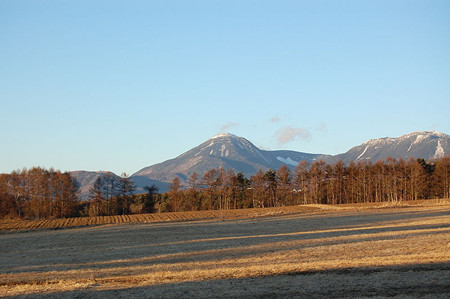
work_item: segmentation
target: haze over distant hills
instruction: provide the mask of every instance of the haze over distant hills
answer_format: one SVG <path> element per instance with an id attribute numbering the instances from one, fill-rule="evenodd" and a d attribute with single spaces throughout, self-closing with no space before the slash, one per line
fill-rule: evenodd
<path id="1" fill-rule="evenodd" d="M 390 157 L 398 159 L 421 158 L 426 160 L 443 157 L 450 154 L 450 135 L 433 131 L 424 131 L 411 133 L 395 138 L 387 138 L 372 139 L 352 148 L 345 153 L 333 156 L 329 155 L 307 153 L 285 150 L 266 151 L 258 148 L 245 138 L 226 133 L 217 135 L 175 158 L 142 169 L 131 176 L 138 188 L 136 192 L 142 192 L 142 186 L 156 184 L 162 192 L 166 191 L 168 183 L 177 175 L 184 182 L 195 172 L 201 175 L 210 169 L 222 167 L 227 170 L 232 169 L 236 172 L 242 172 L 248 178 L 259 170 L 277 169 L 284 164 L 291 169 L 295 169 L 300 161 L 304 160 L 311 162 L 322 160 L 328 163 L 335 163 L 340 160 L 346 163 L 360 160 L 375 162 Z M 87 192 L 99 173 L 78 171 L 73 173 L 82 186 L 82 193 Z"/>

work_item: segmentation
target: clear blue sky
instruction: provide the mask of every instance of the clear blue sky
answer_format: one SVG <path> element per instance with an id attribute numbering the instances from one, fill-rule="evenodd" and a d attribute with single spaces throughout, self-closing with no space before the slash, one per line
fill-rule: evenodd
<path id="1" fill-rule="evenodd" d="M 132 174 L 142 168 L 177 156 L 220 132 L 229 132 L 246 138 L 263 149 L 286 149 L 315 153 L 338 154 L 371 138 L 395 137 L 415 131 L 432 130 L 450 134 L 450 1 L 423 0 L 351 1 L 282 1 L 214 0 L 194 1 L 32 0 L 0 0 L 0 173 L 35 166 L 65 170 L 107 170 Z"/>

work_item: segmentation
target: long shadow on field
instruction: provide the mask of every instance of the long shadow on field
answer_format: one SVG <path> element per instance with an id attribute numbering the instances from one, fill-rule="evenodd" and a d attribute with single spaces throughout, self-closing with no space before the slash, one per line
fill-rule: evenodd
<path id="1" fill-rule="evenodd" d="M 405 296 L 415 298 L 425 297 L 430 298 L 450 298 L 450 285 L 448 281 L 450 274 L 450 263 L 441 263 L 439 264 L 412 264 L 397 266 L 366 268 L 351 268 L 321 271 L 294 272 L 271 276 L 257 276 L 232 279 L 224 279 L 171 283 L 139 287 L 120 288 L 105 290 L 97 290 L 98 285 L 93 285 L 85 289 L 63 292 L 25 295 L 20 298 L 244 298 L 335 298 L 358 297 L 384 297 Z"/>
<path id="2" fill-rule="evenodd" d="M 15 273 L 38 272 L 40 277 L 46 277 L 45 272 L 52 271 L 66 272 L 72 270 L 97 269 L 111 269 L 119 267 L 148 266 L 186 262 L 209 261 L 214 262 L 227 259 L 250 257 L 257 255 L 290 250 L 300 250 L 314 247 L 382 240 L 391 240 L 394 236 L 389 233 L 401 234 L 401 238 L 416 236 L 449 233 L 450 221 L 442 224 L 418 224 L 398 226 L 392 225 L 393 222 L 408 220 L 414 221 L 443 216 L 448 216 L 448 212 L 420 212 L 403 211 L 395 213 L 369 214 L 364 213 L 360 215 L 355 213 L 325 217 L 318 215 L 303 217 L 302 215 L 216 222 L 164 224 L 125 225 L 93 229 L 56 231 L 48 238 L 44 239 L 45 234 L 22 234 L 22 238 L 10 238 L 9 251 L 2 248 L 0 255 L 0 274 Z M 13 241 L 20 242 L 18 247 Z M 276 249 L 271 245 L 276 244 Z"/>
<path id="3" fill-rule="evenodd" d="M 59 271 L 66 272 L 71 270 L 106 269 L 111 269 L 127 267 L 139 267 L 162 265 L 169 265 L 177 263 L 208 262 L 213 263 L 225 260 L 236 259 L 243 259 L 257 255 L 268 254 L 292 250 L 300 250 L 337 245 L 346 245 L 350 244 L 384 240 L 392 240 L 393 236 L 371 236 L 371 234 L 376 234 L 376 231 L 370 232 L 358 230 L 343 234 L 339 232 L 311 234 L 303 237 L 299 237 L 294 235 L 286 236 L 254 236 L 243 238 L 239 238 L 237 243 L 234 239 L 220 240 L 210 240 L 201 242 L 204 249 L 194 250 L 198 247 L 188 248 L 180 252 L 136 257 L 128 259 L 120 259 L 98 262 L 91 262 L 80 264 L 66 264 L 26 266 L 7 269 L 7 273 L 42 272 L 43 275 L 45 271 Z M 403 233 L 401 238 L 448 234 L 448 231 L 426 232 Z M 345 239 L 329 239 L 332 238 L 346 236 L 355 236 L 363 233 L 368 235 L 361 238 Z M 142 271 L 141 267 L 134 270 L 127 270 L 125 274 L 138 274 Z M 383 232 L 402 232 L 402 230 L 395 228 L 391 230 L 385 228 Z M 435 228 L 435 226 L 417 226 L 417 229 L 430 229 Z M 303 244 L 294 242 L 300 240 L 305 240 L 314 241 Z M 280 242 L 275 249 L 273 243 Z M 240 262 L 241 267 L 248 264 Z M 95 277 L 101 277 L 100 273 Z M 52 274 L 53 278 L 57 274 Z"/>

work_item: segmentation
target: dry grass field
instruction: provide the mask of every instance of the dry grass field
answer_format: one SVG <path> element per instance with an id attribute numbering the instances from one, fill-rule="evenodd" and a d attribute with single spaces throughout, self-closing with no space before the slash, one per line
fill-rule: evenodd
<path id="1" fill-rule="evenodd" d="M 0 220 L 0 231 L 19 231 L 41 229 L 53 229 L 73 227 L 100 225 L 108 224 L 131 223 L 145 223 L 168 222 L 177 222 L 207 220 L 218 220 L 267 216 L 293 214 L 310 211 L 317 210 L 317 207 L 309 206 L 292 206 L 288 207 L 282 207 L 265 209 L 261 208 L 253 209 L 225 210 L 195 211 L 146 214 L 90 217 L 86 217 L 59 219 L 31 220 Z"/>
<path id="2" fill-rule="evenodd" d="M 126 216 L 122 222 L 120 217 L 106 217 L 60 220 L 0 222 L 0 297 L 61 298 L 114 298 L 142 297 L 163 298 L 256 297 L 260 298 L 285 297 L 341 298 L 346 297 L 450 298 L 450 202 L 446 200 L 402 204 L 398 206 L 384 205 L 306 206 L 266 209 L 178 213 Z"/>

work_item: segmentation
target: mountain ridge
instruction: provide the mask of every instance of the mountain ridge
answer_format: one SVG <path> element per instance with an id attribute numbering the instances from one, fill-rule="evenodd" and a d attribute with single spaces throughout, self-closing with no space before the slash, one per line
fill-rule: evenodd
<path id="1" fill-rule="evenodd" d="M 273 151 L 268 151 L 262 150 L 246 139 L 232 134 L 221 134 L 213 137 L 202 143 L 198 146 L 182 154 L 175 158 L 153 165 L 143 168 L 131 176 L 156 175 L 156 178 L 165 180 L 173 177 L 174 174 L 178 174 L 182 179 L 186 179 L 190 174 L 196 172 L 200 175 L 207 169 L 223 167 L 226 169 L 235 169 L 247 175 L 251 175 L 261 169 L 267 169 L 282 166 L 284 160 L 289 161 L 291 165 L 298 160 L 310 160 L 323 155 L 311 154 L 285 150 Z M 296 157 L 293 160 L 292 156 Z"/>
<path id="2" fill-rule="evenodd" d="M 222 167 L 226 170 L 232 169 L 236 172 L 241 172 L 248 178 L 259 170 L 277 169 L 284 164 L 293 171 L 301 160 L 311 162 L 322 160 L 331 165 L 341 160 L 345 163 L 352 161 L 368 161 L 375 162 L 379 160 L 384 160 L 388 157 L 407 160 L 411 157 L 416 158 L 422 158 L 426 160 L 439 158 L 450 154 L 450 136 L 444 133 L 433 131 L 417 131 L 394 138 L 389 137 L 370 139 L 350 149 L 344 153 L 336 155 L 313 154 L 288 150 L 261 150 L 248 140 L 230 133 L 223 133 L 216 135 L 197 146 L 172 159 L 142 168 L 130 177 L 138 187 L 136 192 L 142 192 L 145 185 L 155 184 L 162 192 L 167 191 L 168 185 L 176 175 L 186 184 L 190 175 L 195 172 L 200 176 L 209 169 Z M 91 182 L 95 179 L 92 172 L 88 172 Z M 82 179 L 83 175 L 77 174 Z"/>
<path id="3" fill-rule="evenodd" d="M 334 163 L 341 160 L 348 164 L 351 161 L 357 161 L 364 160 L 374 162 L 380 160 L 384 160 L 389 157 L 406 160 L 411 157 L 416 158 L 422 158 L 426 160 L 439 158 L 450 154 L 450 136 L 444 133 L 433 131 L 418 131 L 402 135 L 396 138 L 388 137 L 374 139 L 370 139 L 358 146 L 353 147 L 345 153 L 336 155 L 327 162 Z"/>

